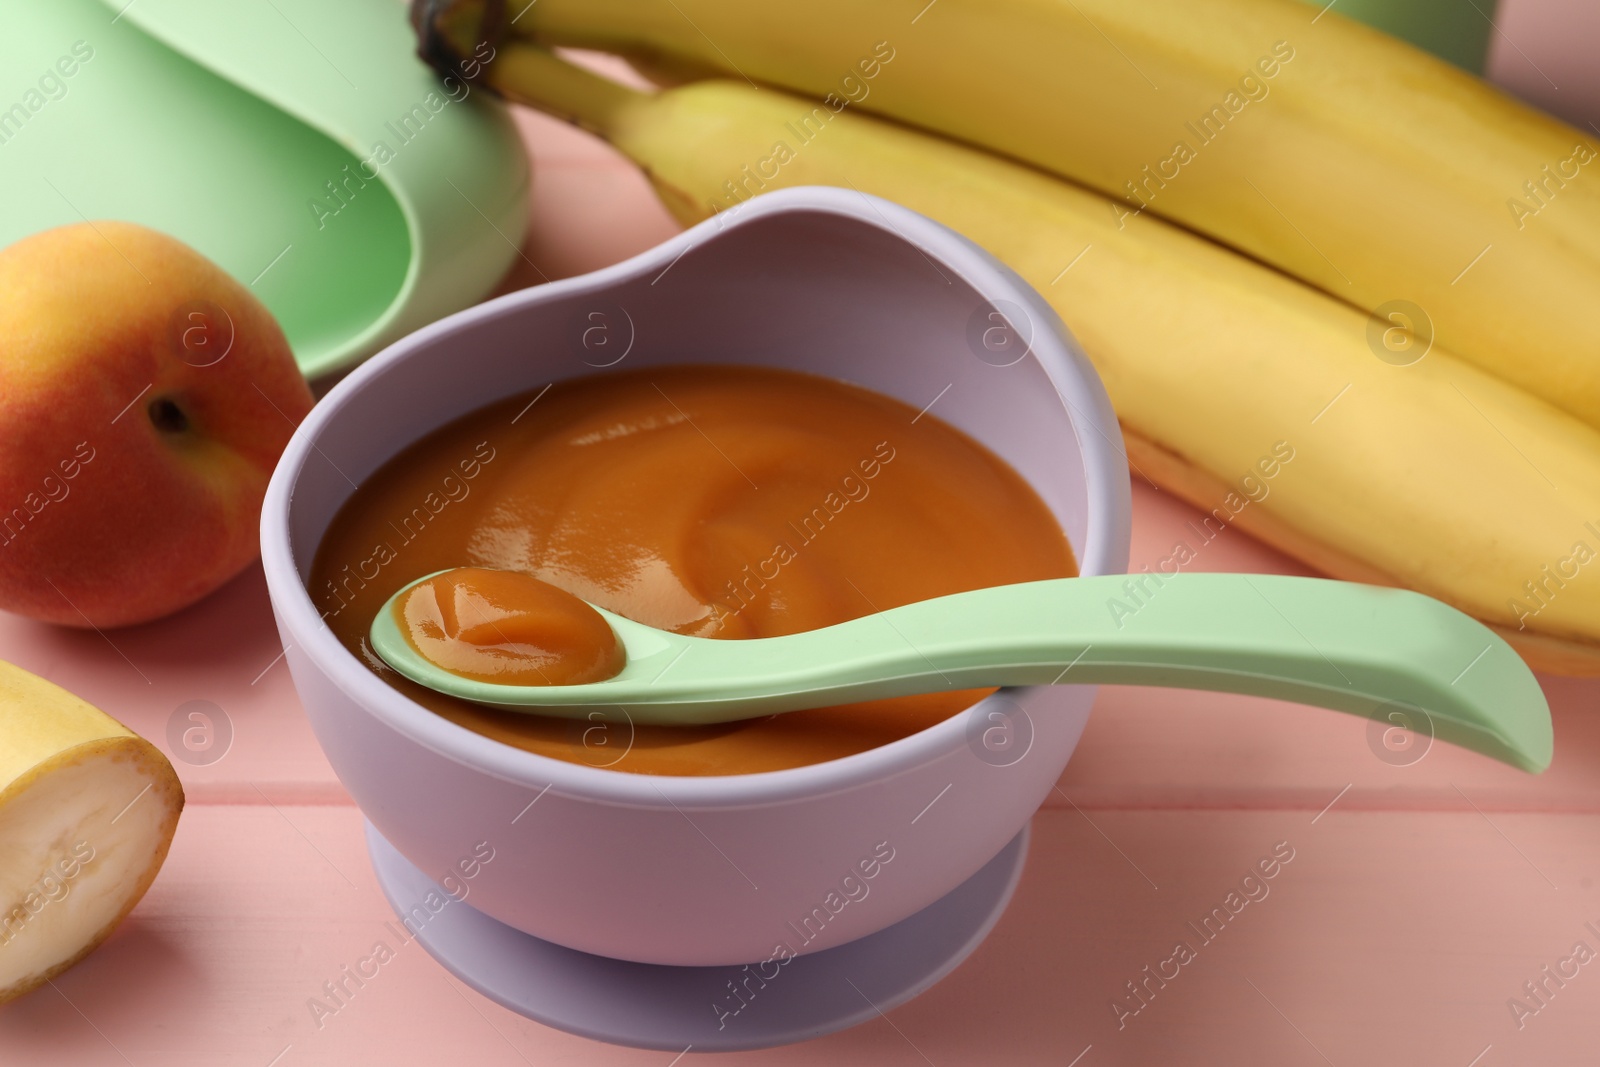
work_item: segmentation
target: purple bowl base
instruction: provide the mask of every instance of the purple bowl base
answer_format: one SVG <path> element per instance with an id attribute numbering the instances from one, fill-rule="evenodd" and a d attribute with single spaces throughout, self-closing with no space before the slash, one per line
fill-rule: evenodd
<path id="1" fill-rule="evenodd" d="M 1028 848 L 1027 826 L 972 878 L 931 905 L 896 924 L 857 941 L 787 961 L 764 983 L 756 967 L 675 967 L 622 961 L 575 951 L 515 930 L 454 899 L 399 853 L 368 822 L 366 832 L 369 853 L 383 893 L 400 916 L 411 912 L 432 894 L 450 901 L 415 932 L 416 940 L 451 973 L 497 1003 L 546 1025 L 605 1042 L 668 1051 L 731 1051 L 769 1047 L 811 1039 L 865 1022 L 915 997 L 946 976 L 979 945 L 1000 918 L 1020 879 Z M 743 983 L 743 1000 L 730 991 L 730 983 Z"/>

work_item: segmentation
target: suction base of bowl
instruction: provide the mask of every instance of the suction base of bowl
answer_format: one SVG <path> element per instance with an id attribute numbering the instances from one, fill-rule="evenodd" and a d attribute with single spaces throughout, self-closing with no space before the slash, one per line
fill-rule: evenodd
<path id="1" fill-rule="evenodd" d="M 1001 916 L 1020 879 L 1028 848 L 1029 831 L 1026 827 L 981 870 L 942 899 L 897 924 L 855 942 L 789 960 L 763 987 L 742 967 L 677 967 L 629 962 L 582 953 L 526 934 L 459 903 L 444 908 L 417 933 L 417 941 L 452 974 L 499 1004 L 549 1026 L 610 1043 L 675 1052 L 750 1050 L 808 1040 L 865 1022 L 917 996 L 947 975 L 981 943 Z M 402 914 L 431 893 L 446 892 L 398 852 L 368 822 L 366 839 L 376 876 L 390 904 Z M 757 991 L 740 1007 L 728 983 Z"/>

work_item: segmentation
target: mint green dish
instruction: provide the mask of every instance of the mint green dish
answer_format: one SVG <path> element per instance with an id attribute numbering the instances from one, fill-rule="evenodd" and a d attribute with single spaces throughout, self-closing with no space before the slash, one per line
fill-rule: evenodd
<path id="1" fill-rule="evenodd" d="M 1526 770 L 1542 771 L 1551 759 L 1553 739 L 1548 706 L 1536 679 L 1510 646 L 1483 625 L 1438 601 L 1409 591 L 1310 578 L 1199 573 L 1164 576 L 1108 576 L 1061 579 L 982 589 L 902 606 L 829 627 L 782 637 L 733 641 L 688 637 L 652 628 L 598 608 L 625 648 L 626 667 L 613 679 L 579 686 L 509 686 L 475 681 L 439 669 L 420 655 L 398 627 L 394 602 L 418 582 L 407 584 L 379 610 L 370 630 L 373 647 L 399 674 L 436 691 L 480 704 L 574 718 L 600 707 L 620 707 L 634 723 L 681 725 L 734 721 L 814 707 L 945 690 L 997 686 L 1107 683 L 1204 689 L 1287 700 L 1383 720 L 1399 710 L 1414 724 L 1425 711 L 1435 736 Z"/>
<path id="2" fill-rule="evenodd" d="M 484 297 L 506 272 L 523 233 L 529 177 L 525 153 L 505 109 L 461 78 L 448 86 L 416 59 L 403 5 L 389 0 L 236 0 L 222 5 L 195 0 L 0 0 L 0 246 L 43 229 L 87 219 L 124 219 L 162 230 L 196 248 L 254 291 L 277 317 L 308 377 L 346 369 L 398 337 Z"/>
<path id="3" fill-rule="evenodd" d="M 1360 21 L 1409 42 L 1475 74 L 1483 74 L 1490 42 L 1495 31 L 1494 20 L 1498 0 L 1333 0 L 1306 0 L 1319 8 L 1329 9 L 1346 17 Z"/>

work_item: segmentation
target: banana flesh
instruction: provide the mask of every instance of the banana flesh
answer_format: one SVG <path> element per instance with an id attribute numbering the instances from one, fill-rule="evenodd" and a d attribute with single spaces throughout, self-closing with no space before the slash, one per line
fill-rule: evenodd
<path id="1" fill-rule="evenodd" d="M 167 855 L 183 802 L 182 787 L 163 753 L 101 712 L 59 688 L 9 664 L 0 662 L 0 910 L 0 1004 L 30 991 L 72 966 L 100 944 L 143 896 Z"/>

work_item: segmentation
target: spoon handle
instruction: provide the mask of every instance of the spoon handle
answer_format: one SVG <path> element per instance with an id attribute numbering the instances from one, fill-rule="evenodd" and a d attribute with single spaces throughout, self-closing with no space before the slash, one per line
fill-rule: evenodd
<path id="1" fill-rule="evenodd" d="M 1062 579 L 983 589 L 908 605 L 816 631 L 771 639 L 772 663 L 748 660 L 749 678 L 764 670 L 772 690 L 827 689 L 830 700 L 855 700 L 976 686 L 1099 683 L 1183 687 L 1277 698 L 1433 730 L 1435 736 L 1529 770 L 1541 770 L 1551 759 L 1552 731 L 1547 703 L 1534 676 L 1505 641 L 1479 622 L 1431 598 L 1410 591 L 1299 577 L 1149 573 L 1141 575 Z"/>

